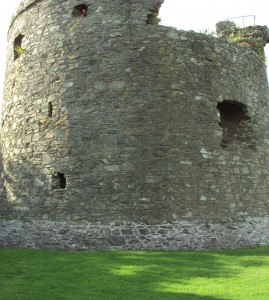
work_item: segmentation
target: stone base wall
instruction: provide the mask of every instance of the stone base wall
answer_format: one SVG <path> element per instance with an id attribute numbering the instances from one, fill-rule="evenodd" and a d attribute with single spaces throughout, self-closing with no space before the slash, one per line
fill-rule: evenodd
<path id="1" fill-rule="evenodd" d="M 0 220 L 0 246 L 7 247 L 39 248 L 50 249 L 83 250 L 111 249 L 140 250 L 170 250 L 189 249 L 198 250 L 227 248 L 248 247 L 269 244 L 269 217 L 248 217 L 238 222 L 230 219 L 219 222 L 209 221 L 181 221 L 174 224 L 169 223 L 152 225 L 121 221 L 106 223 L 101 222 L 94 224 L 87 222 L 71 222 L 40 221 L 24 222 L 16 220 L 8 221 Z"/>

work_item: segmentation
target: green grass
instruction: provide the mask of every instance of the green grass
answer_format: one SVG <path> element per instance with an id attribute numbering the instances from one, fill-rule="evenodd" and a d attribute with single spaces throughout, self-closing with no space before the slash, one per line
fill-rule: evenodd
<path id="1" fill-rule="evenodd" d="M 91 299 L 110 300 L 132 299 L 139 300 L 167 300 L 171 299 L 190 300 L 214 300 L 219 299 L 250 300 L 269 300 L 269 247 L 261 247 L 257 248 L 203 252 L 199 251 L 176 251 L 172 252 L 158 251 L 106 251 L 84 252 L 73 252 L 29 250 L 0 248 L 0 300 L 21 299 L 26 300 L 30 299 L 37 300 L 41 299 L 52 300 L 62 299 L 83 300 Z"/>

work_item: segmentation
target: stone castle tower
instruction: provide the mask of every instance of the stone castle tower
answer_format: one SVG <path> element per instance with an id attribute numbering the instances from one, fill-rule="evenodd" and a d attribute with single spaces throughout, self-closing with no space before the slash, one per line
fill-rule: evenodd
<path id="1" fill-rule="evenodd" d="M 1 138 L 2 163 L 0 213 L 0 246 L 87 249 L 197 249 L 244 246 L 269 243 L 269 138 L 269 98 L 265 64 L 259 55 L 267 41 L 264 27 L 255 27 L 254 39 L 259 40 L 259 51 L 226 40 L 226 31 L 220 30 L 222 39 L 190 31 L 184 31 L 158 25 L 157 16 L 162 0 L 84 0 L 24 0 L 12 19 L 8 35 L 9 41 L 2 117 Z"/>

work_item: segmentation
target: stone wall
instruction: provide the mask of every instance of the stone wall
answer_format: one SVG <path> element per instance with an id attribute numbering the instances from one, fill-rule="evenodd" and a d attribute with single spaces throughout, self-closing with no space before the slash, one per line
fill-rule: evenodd
<path id="1" fill-rule="evenodd" d="M 2 121 L 1 138 L 3 162 L 2 181 L 0 245 L 10 246 L 95 249 L 118 247 L 126 249 L 160 249 L 234 247 L 268 243 L 267 227 L 268 219 L 268 92 L 265 65 L 255 51 L 228 41 L 199 33 L 151 24 L 150 20 L 162 1 L 132 1 L 118 0 L 86 1 L 41 0 L 35 1 L 23 1 L 10 26 Z"/>
<path id="2" fill-rule="evenodd" d="M 250 26 L 242 28 L 236 26 L 234 22 L 228 21 L 221 21 L 216 24 L 216 32 L 218 37 L 223 37 L 229 40 L 250 48 L 258 54 L 262 60 L 266 61 L 264 50 L 264 48 L 269 41 L 269 29 L 265 26 L 255 25 L 257 26 Z"/>
<path id="3" fill-rule="evenodd" d="M 172 250 L 183 249 L 204 250 L 218 248 L 249 247 L 260 245 L 268 245 L 269 241 L 268 227 L 269 225 L 269 218 L 254 217 L 244 217 L 236 220 L 224 218 L 216 222 L 211 220 L 207 221 L 200 220 L 200 221 L 183 220 L 170 223 L 154 224 L 149 224 L 132 222 L 116 221 L 109 222 L 101 221 L 93 224 L 88 222 L 37 220 L 29 222 L 24 222 L 16 220 L 8 221 L 0 221 L 0 246 L 54 249 L 88 250 L 105 249 L 122 249 L 129 250 L 134 249 L 139 250 L 143 249 L 152 250 L 157 249 Z"/>

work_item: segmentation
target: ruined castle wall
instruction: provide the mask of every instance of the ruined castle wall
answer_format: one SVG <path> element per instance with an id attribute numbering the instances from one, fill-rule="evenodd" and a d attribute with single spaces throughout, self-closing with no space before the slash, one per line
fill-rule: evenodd
<path id="1" fill-rule="evenodd" d="M 227 41 L 191 31 L 184 31 L 147 23 L 148 16 L 159 1 L 87 1 L 88 9 L 87 17 L 78 16 L 73 8 L 84 3 L 78 1 L 24 1 L 10 27 L 1 133 L 3 161 L 0 244 L 10 246 L 95 249 L 100 248 L 164 248 L 169 249 L 192 248 L 231 247 L 268 243 L 268 137 L 268 89 L 264 63 L 254 51 Z M 14 50 L 14 43 L 21 51 Z"/>

